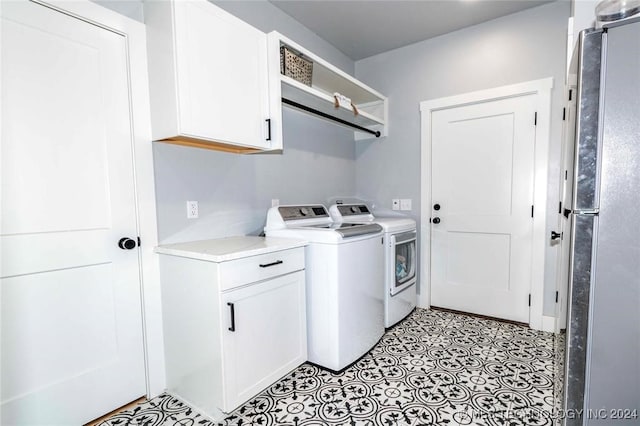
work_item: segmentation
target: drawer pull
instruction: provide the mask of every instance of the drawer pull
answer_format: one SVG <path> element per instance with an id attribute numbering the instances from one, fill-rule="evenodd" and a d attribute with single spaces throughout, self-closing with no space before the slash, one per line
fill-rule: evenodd
<path id="1" fill-rule="evenodd" d="M 284 262 L 282 260 L 278 260 L 277 261 L 270 263 L 264 264 L 260 264 L 258 265 L 262 268 L 265 268 L 281 264 Z"/>
<path id="2" fill-rule="evenodd" d="M 229 331 L 235 332 L 235 313 L 234 304 L 229 302 L 227 304 L 230 308 L 231 323 L 231 327 L 228 328 Z"/>

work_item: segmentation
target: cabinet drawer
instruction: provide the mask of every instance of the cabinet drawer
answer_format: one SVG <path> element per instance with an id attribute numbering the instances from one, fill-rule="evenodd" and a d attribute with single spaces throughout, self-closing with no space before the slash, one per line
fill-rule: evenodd
<path id="1" fill-rule="evenodd" d="M 221 290 L 224 291 L 246 284 L 304 269 L 304 247 L 274 252 L 262 255 L 254 256 L 226 262 L 220 264 L 219 275 L 219 281 L 221 285 Z"/>

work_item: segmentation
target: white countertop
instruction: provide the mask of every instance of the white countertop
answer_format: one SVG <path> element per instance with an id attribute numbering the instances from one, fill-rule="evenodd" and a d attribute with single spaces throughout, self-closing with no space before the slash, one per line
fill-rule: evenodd
<path id="1" fill-rule="evenodd" d="M 300 247 L 307 245 L 307 241 L 285 238 L 249 236 L 240 236 L 217 239 L 203 240 L 190 242 L 162 245 L 155 248 L 156 253 L 176 256 L 215 262 L 223 262 L 248 257 L 284 250 Z"/>

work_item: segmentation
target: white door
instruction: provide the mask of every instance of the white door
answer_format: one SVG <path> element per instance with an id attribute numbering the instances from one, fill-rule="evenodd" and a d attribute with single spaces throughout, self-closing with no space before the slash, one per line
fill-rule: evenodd
<path id="1" fill-rule="evenodd" d="M 145 394 L 145 387 L 138 250 L 121 250 L 117 245 L 120 237 L 136 238 L 137 232 L 132 155 L 132 136 L 125 37 L 41 5 L 24 1 L 2 2 L 2 63 L 1 218 L 1 314 L 2 424 L 82 424 Z"/>
<path id="2" fill-rule="evenodd" d="M 431 305 L 522 322 L 529 322 L 529 293 L 531 276 L 533 221 L 532 216 L 535 138 L 535 115 L 536 95 L 528 95 L 459 106 L 433 112 L 432 116 Z"/>
<path id="3" fill-rule="evenodd" d="M 573 95 L 567 105 L 565 112 L 565 118 L 563 132 L 563 157 L 560 181 L 561 209 L 559 219 L 559 227 L 558 232 L 562 235 L 559 243 L 557 289 L 558 294 L 556 308 L 556 332 L 566 328 L 567 316 L 567 301 L 570 276 L 571 237 L 572 215 L 564 210 L 572 208 L 573 186 L 574 178 L 573 174 L 575 147 L 576 99 Z M 572 94 L 576 92 L 575 86 L 572 86 Z"/>

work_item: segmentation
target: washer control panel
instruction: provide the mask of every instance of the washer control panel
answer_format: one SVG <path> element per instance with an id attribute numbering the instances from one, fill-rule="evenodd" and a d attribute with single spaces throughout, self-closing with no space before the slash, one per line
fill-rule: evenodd
<path id="1" fill-rule="evenodd" d="M 308 219 L 323 218 L 329 217 L 329 214 L 326 208 L 322 205 L 308 205 L 304 206 L 280 206 L 278 210 L 283 220 L 287 221 L 292 220 Z"/>

